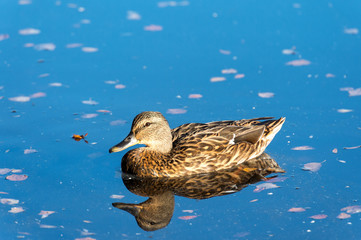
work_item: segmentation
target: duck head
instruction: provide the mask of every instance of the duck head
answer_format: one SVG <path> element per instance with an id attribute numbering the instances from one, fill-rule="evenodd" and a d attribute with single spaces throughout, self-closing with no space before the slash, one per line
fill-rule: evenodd
<path id="1" fill-rule="evenodd" d="M 128 135 L 123 141 L 109 149 L 110 153 L 114 152 L 118 152 L 137 144 L 142 144 L 146 145 L 148 149 L 165 154 L 170 152 L 172 148 L 172 135 L 171 130 L 167 121 L 163 115 L 159 112 L 147 111 L 149 112 L 143 112 L 139 114 L 134 118 L 131 129 L 130 133 Z"/>

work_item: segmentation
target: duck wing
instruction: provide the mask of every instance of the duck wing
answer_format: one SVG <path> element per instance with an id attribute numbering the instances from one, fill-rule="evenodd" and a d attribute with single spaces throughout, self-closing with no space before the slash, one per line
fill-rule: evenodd
<path id="1" fill-rule="evenodd" d="M 260 132 L 262 127 L 258 127 L 258 125 L 264 125 L 262 120 L 267 120 L 274 119 L 271 117 L 266 117 L 262 118 L 246 119 L 234 121 L 220 121 L 205 123 L 192 123 L 184 124 L 172 130 L 172 137 L 173 143 L 183 140 L 187 139 L 192 136 L 206 134 L 213 134 L 216 136 L 220 136 L 225 137 L 229 141 L 233 138 L 235 133 L 236 142 L 243 141 L 241 140 L 249 141 L 253 143 L 259 139 Z M 253 134 L 250 133 L 253 132 Z"/>
<path id="2" fill-rule="evenodd" d="M 271 120 L 271 118 L 259 118 L 246 120 L 213 122 L 205 124 L 189 124 L 183 125 L 174 130 L 173 141 L 172 157 L 178 163 L 182 162 L 188 172 L 212 171 L 227 168 L 258 156 L 262 153 L 267 146 L 281 127 L 285 119 L 281 118 L 277 120 Z"/>
<path id="3" fill-rule="evenodd" d="M 250 135 L 253 141 L 255 133 L 250 128 L 244 127 L 230 126 L 224 127 L 216 127 L 209 128 L 191 134 L 184 134 L 182 138 L 178 138 L 173 144 L 173 146 L 171 158 L 176 169 L 178 164 L 180 169 L 181 169 L 188 173 L 210 172 L 222 169 L 226 169 L 244 161 L 254 156 L 255 157 L 262 153 L 254 153 L 255 145 L 249 142 L 250 140 L 246 136 Z M 264 131 L 263 127 L 256 129 L 259 130 L 259 135 Z M 248 139 L 248 141 L 242 139 Z"/>
<path id="4" fill-rule="evenodd" d="M 215 125 L 207 126 L 201 125 L 203 126 L 197 126 L 197 129 L 193 129 L 185 133 L 176 132 L 179 134 L 174 138 L 173 145 L 174 150 L 178 148 L 197 149 L 200 151 L 210 151 L 215 149 L 219 150 L 225 148 L 229 145 L 233 145 L 238 144 L 242 142 L 246 142 L 250 144 L 256 144 L 262 136 L 264 132 L 265 127 L 261 125 L 257 125 L 249 127 L 226 125 Z"/>

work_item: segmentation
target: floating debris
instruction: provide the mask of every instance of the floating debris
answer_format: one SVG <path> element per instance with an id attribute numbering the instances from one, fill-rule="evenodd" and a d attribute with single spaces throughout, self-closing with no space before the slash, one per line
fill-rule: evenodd
<path id="1" fill-rule="evenodd" d="M 313 150 L 314 148 L 310 146 L 297 146 L 299 147 L 294 147 L 290 149 L 293 150 L 298 150 L 296 151 L 305 150 Z"/>
<path id="2" fill-rule="evenodd" d="M 154 31 L 152 32 L 158 31 L 162 31 L 163 29 L 163 27 L 159 25 L 150 24 L 152 25 L 148 25 L 144 27 L 144 30 L 147 31 Z"/>
<path id="3" fill-rule="evenodd" d="M 95 105 L 99 104 L 99 103 L 95 101 L 90 98 L 89 100 L 83 100 L 82 103 L 84 104 L 91 105 Z"/>
<path id="4" fill-rule="evenodd" d="M 0 41 L 2 41 L 9 38 L 10 37 L 9 34 L 0 34 Z"/>
<path id="5" fill-rule="evenodd" d="M 336 217 L 339 219 L 346 219 L 351 217 L 352 216 L 346 213 L 341 212 L 343 213 L 341 213 Z"/>
<path id="6" fill-rule="evenodd" d="M 50 83 L 49 86 L 54 87 L 61 87 L 62 85 L 62 83 L 56 82 L 52 83 Z"/>
<path id="7" fill-rule="evenodd" d="M 274 97 L 275 94 L 271 92 L 262 92 L 258 93 L 258 96 L 262 98 L 270 98 Z"/>
<path id="8" fill-rule="evenodd" d="M 41 43 L 43 44 L 38 44 L 34 46 L 34 49 L 38 51 L 54 51 L 56 49 L 56 45 L 53 43 Z"/>
<path id="9" fill-rule="evenodd" d="M 307 210 L 301 207 L 293 207 L 295 208 L 291 208 L 287 211 L 290 212 L 303 212 Z"/>
<path id="10" fill-rule="evenodd" d="M 112 126 L 122 125 L 126 124 L 126 121 L 124 120 L 113 120 L 115 121 L 111 121 L 110 124 Z"/>
<path id="11" fill-rule="evenodd" d="M 245 77 L 245 74 L 237 74 L 233 77 L 236 79 L 240 79 Z"/>
<path id="12" fill-rule="evenodd" d="M 107 84 L 115 84 L 119 82 L 119 80 L 114 80 L 116 81 L 112 80 L 108 80 L 104 82 Z"/>
<path id="13" fill-rule="evenodd" d="M 304 164 L 303 168 L 301 169 L 307 171 L 315 172 L 319 171 L 322 166 L 322 163 L 324 162 L 319 163 L 321 162 L 312 162 Z"/>
<path id="14" fill-rule="evenodd" d="M 347 92 L 349 92 L 349 96 L 353 97 L 354 96 L 360 96 L 361 94 L 361 88 L 356 88 L 358 89 L 352 89 Z"/>
<path id="15" fill-rule="evenodd" d="M 346 211 L 346 213 L 353 214 L 357 213 L 361 213 L 361 205 L 355 205 L 351 206 L 348 206 L 341 209 L 341 211 Z"/>
<path id="16" fill-rule="evenodd" d="M 71 44 L 67 44 L 66 47 L 67 48 L 77 48 L 83 46 L 83 44 L 79 43 L 69 43 Z"/>
<path id="17" fill-rule="evenodd" d="M 81 231 L 81 235 L 86 236 L 96 235 L 96 234 L 91 232 L 87 229 L 82 229 Z"/>
<path id="18" fill-rule="evenodd" d="M 44 73 L 42 74 L 41 74 L 37 77 L 39 78 L 43 78 L 48 77 L 51 75 L 48 73 Z"/>
<path id="19" fill-rule="evenodd" d="M 82 19 L 80 22 L 83 24 L 89 24 L 92 22 L 88 19 Z"/>
<path id="20" fill-rule="evenodd" d="M 30 101 L 31 98 L 27 96 L 19 96 L 15 97 L 9 98 L 10 101 L 17 102 L 26 102 Z"/>
<path id="21" fill-rule="evenodd" d="M 109 196 L 111 197 L 109 198 L 116 199 L 121 199 L 125 197 L 124 195 L 120 195 L 114 194 Z"/>
<path id="22" fill-rule="evenodd" d="M 324 76 L 327 78 L 332 78 L 336 77 L 334 74 L 328 73 Z"/>
<path id="23" fill-rule="evenodd" d="M 129 10 L 128 12 L 127 10 L 127 19 L 130 20 L 139 20 L 141 19 L 141 15 L 137 12 Z"/>
<path id="24" fill-rule="evenodd" d="M 354 149 L 361 148 L 361 145 L 357 146 L 349 147 L 345 147 L 342 149 L 349 149 L 347 150 Z"/>
<path id="25" fill-rule="evenodd" d="M 191 213 L 195 212 L 193 211 L 195 210 L 182 210 L 182 212 Z"/>
<path id="26" fill-rule="evenodd" d="M 171 7 L 184 6 L 188 6 L 189 4 L 189 2 L 187 1 L 178 1 L 180 2 L 172 1 L 165 1 L 163 2 L 158 2 L 158 7 L 160 8 Z"/>
<path id="27" fill-rule="evenodd" d="M 31 28 L 27 28 L 19 30 L 18 34 L 19 33 L 21 35 L 36 35 L 40 33 L 41 31 L 39 29 Z"/>
<path id="28" fill-rule="evenodd" d="M 101 110 L 97 110 L 97 112 L 104 113 L 111 113 L 111 111 L 107 110 L 99 109 Z"/>
<path id="29" fill-rule="evenodd" d="M 87 133 L 83 135 L 81 135 L 73 134 L 72 138 L 76 141 L 79 141 L 83 139 L 87 142 L 85 139 L 85 137 L 89 134 Z"/>
<path id="30" fill-rule="evenodd" d="M 230 55 L 231 53 L 231 51 L 227 50 L 220 49 L 219 52 L 224 55 Z"/>
<path id="31" fill-rule="evenodd" d="M 182 216 L 178 217 L 178 219 L 183 220 L 190 220 L 195 218 L 199 216 L 195 215 L 191 215 L 189 216 Z"/>
<path id="32" fill-rule="evenodd" d="M 52 225 L 40 224 L 39 226 L 40 228 L 51 229 L 57 228 L 57 226 Z"/>
<path id="33" fill-rule="evenodd" d="M 291 66 L 306 66 L 311 64 L 311 62 L 307 60 L 303 59 L 297 59 L 299 60 L 295 60 L 287 62 L 286 65 Z"/>
<path id="34" fill-rule="evenodd" d="M 96 239 L 89 237 L 86 237 L 82 238 L 75 238 L 75 240 L 96 240 Z"/>
<path id="35" fill-rule="evenodd" d="M 88 114 L 83 114 L 81 117 L 85 119 L 89 119 L 94 118 L 98 116 L 98 114 L 94 113 L 90 113 Z"/>
<path id="36" fill-rule="evenodd" d="M 210 81 L 213 82 L 219 82 L 224 81 L 227 79 L 224 77 L 214 77 L 210 78 Z"/>
<path id="37" fill-rule="evenodd" d="M 99 49 L 94 47 L 82 47 L 82 49 L 81 49 L 83 52 L 90 53 L 98 52 Z"/>
<path id="38" fill-rule="evenodd" d="M 27 179 L 28 177 L 28 175 L 24 174 L 18 175 L 20 174 L 13 174 L 6 177 L 6 179 L 10 181 L 23 181 Z"/>
<path id="39" fill-rule="evenodd" d="M 35 149 L 31 148 L 30 149 L 26 149 L 24 150 L 24 154 L 29 154 L 39 152 Z"/>
<path id="40" fill-rule="evenodd" d="M 12 169 L 6 168 L 0 168 L 0 175 L 4 175 L 12 171 Z"/>
<path id="41" fill-rule="evenodd" d="M 284 49 L 282 50 L 282 54 L 287 55 L 292 55 L 296 54 L 295 49 L 295 47 L 291 48 L 293 49 Z"/>
<path id="42" fill-rule="evenodd" d="M 19 200 L 15 199 L 5 198 L 1 198 L 0 201 L 0 203 L 7 205 L 11 205 L 18 204 L 19 202 Z"/>
<path id="43" fill-rule="evenodd" d="M 223 69 L 222 72 L 221 70 L 222 74 L 236 74 L 237 72 L 237 70 L 232 68 L 228 69 Z"/>
<path id="44" fill-rule="evenodd" d="M 276 176 L 278 177 L 273 177 L 271 178 L 266 180 L 266 182 L 273 183 L 278 182 L 282 182 L 286 180 L 287 179 L 289 178 L 287 177 L 282 177 Z"/>
<path id="45" fill-rule="evenodd" d="M 10 213 L 14 213 L 14 214 L 26 211 L 21 207 L 12 207 L 11 210 L 7 211 Z"/>
<path id="46" fill-rule="evenodd" d="M 193 99 L 199 99 L 203 97 L 201 94 L 190 94 L 188 97 L 188 98 Z"/>
<path id="47" fill-rule="evenodd" d="M 119 84 L 115 85 L 115 88 L 118 89 L 122 89 L 126 88 L 126 86 L 122 84 Z"/>
<path id="48" fill-rule="evenodd" d="M 342 113 L 346 113 L 353 112 L 353 110 L 351 109 L 338 109 L 337 112 Z"/>
<path id="49" fill-rule="evenodd" d="M 32 98 L 39 98 L 47 96 L 46 95 L 46 93 L 42 92 L 38 92 L 33 94 L 29 97 Z"/>
<path id="50" fill-rule="evenodd" d="M 46 218 L 50 215 L 55 213 L 55 211 L 47 211 L 41 210 L 39 214 L 37 215 L 41 215 L 41 219 Z"/>
<path id="51" fill-rule="evenodd" d="M 183 114 L 187 112 L 187 110 L 185 109 L 168 109 L 167 112 L 169 114 Z"/>
<path id="52" fill-rule="evenodd" d="M 262 191 L 264 190 L 276 188 L 279 188 L 279 186 L 275 184 L 271 183 L 264 183 L 257 185 L 253 192 L 257 192 L 257 193 Z"/>
<path id="53" fill-rule="evenodd" d="M 311 216 L 309 217 L 316 220 L 324 219 L 328 217 L 327 215 L 323 214 L 320 214 Z"/>
<path id="54" fill-rule="evenodd" d="M 353 89 L 355 88 L 349 87 L 345 87 L 340 89 L 342 91 L 346 91 L 348 92 L 350 97 L 359 96 L 361 95 L 361 88 Z"/>
<path id="55" fill-rule="evenodd" d="M 349 34 L 354 35 L 358 34 L 359 32 L 358 28 L 345 28 L 344 31 L 345 34 Z"/>
<path id="56" fill-rule="evenodd" d="M 251 234 L 249 233 L 251 232 L 240 232 L 233 235 L 233 236 L 238 239 L 239 238 L 243 238 Z"/>

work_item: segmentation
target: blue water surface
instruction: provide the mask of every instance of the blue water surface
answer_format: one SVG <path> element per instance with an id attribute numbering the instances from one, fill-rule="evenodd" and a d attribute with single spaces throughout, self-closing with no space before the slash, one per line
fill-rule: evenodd
<path id="1" fill-rule="evenodd" d="M 29 178 L 18 182 L 4 179 L 12 172 L 0 176 L 0 198 L 18 199 L 19 203 L 14 205 L 0 204 L 0 239 L 79 239 L 88 237 L 98 239 L 361 239 L 361 213 L 354 213 L 342 220 L 337 218 L 343 207 L 360 205 L 361 174 L 359 174 L 361 149 L 342 149 L 361 145 L 360 96 L 350 96 L 348 90 L 361 88 L 361 67 L 359 59 L 360 54 L 361 2 L 354 0 L 285 1 L 277 0 L 180 1 L 172 2 L 142 1 L 81 1 L 1 0 L 0 8 L 0 168 L 18 169 Z M 173 128 L 188 122 L 204 122 L 270 116 L 287 118 L 286 123 L 266 151 L 287 171 L 285 181 L 276 183 L 281 187 L 254 193 L 254 184 L 235 194 L 203 200 L 176 197 L 173 219 L 166 228 L 152 232 L 143 231 L 130 214 L 112 207 L 114 201 L 138 203 L 147 199 L 128 192 L 123 184 L 119 170 L 123 152 L 109 155 L 108 149 L 123 139 L 129 132 L 135 114 L 149 110 L 162 112 Z M 316 172 L 302 170 L 303 164 L 322 161 L 322 167 Z M 310 65 L 294 66 L 285 64 L 298 59 L 308 60 Z M 55 49 L 38 51 L 36 47 L 43 43 L 52 43 Z M 39 34 L 23 35 L 18 32 L 29 28 L 40 30 Z M 86 141 L 73 141 L 72 134 L 86 134 Z M 287 212 L 292 207 L 302 207 L 306 211 L 297 213 Z M 44 218 L 38 215 L 41 210 L 56 212 Z M 26 211 L 18 213 L 7 212 L 13 207 L 21 207 Z M 310 145 L 311 150 L 298 151 L 291 148 Z M 127 19 L 130 10 L 136 12 L 138 19 Z M 258 93 L 272 92 L 274 97 L 262 98 Z M 193 220 L 178 219 L 185 215 L 198 215 Z M 226 74 L 221 72 L 226 69 L 235 69 L 238 73 Z M 328 215 L 323 219 L 313 219 L 309 217 L 320 214 Z M 182 110 L 183 114 L 171 114 L 170 109 Z M 18 96 L 28 96 L 37 95 L 19 102 Z M 215 77 L 223 77 L 225 81 L 211 82 Z M 109 198 L 113 195 L 125 196 L 120 200 Z M 153 24 L 159 31 L 145 30 Z M 200 98 L 189 98 L 189 94 L 201 94 Z M 24 154 L 25 149 L 35 149 L 34 153 Z M 68 44 L 80 43 L 71 49 Z M 97 104 L 83 104 L 90 100 Z M 194 210 L 191 214 L 182 210 Z"/>

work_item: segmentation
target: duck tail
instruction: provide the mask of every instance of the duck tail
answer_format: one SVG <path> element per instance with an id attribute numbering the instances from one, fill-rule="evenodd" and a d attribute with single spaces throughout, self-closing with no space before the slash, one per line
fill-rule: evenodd
<path id="1" fill-rule="evenodd" d="M 281 118 L 277 120 L 271 120 L 263 122 L 263 123 L 265 126 L 264 137 L 268 140 L 266 141 L 271 142 L 275 135 L 279 132 L 282 127 L 283 123 L 284 123 L 286 118 L 284 117 Z"/>

